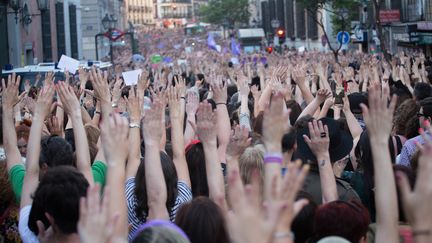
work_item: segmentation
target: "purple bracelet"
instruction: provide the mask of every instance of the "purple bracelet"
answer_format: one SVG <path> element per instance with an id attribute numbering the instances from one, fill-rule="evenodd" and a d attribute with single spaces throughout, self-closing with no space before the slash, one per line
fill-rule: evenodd
<path id="1" fill-rule="evenodd" d="M 282 164 L 283 160 L 283 158 L 279 156 L 266 156 L 268 155 L 264 156 L 264 163 L 267 164 L 273 163 Z"/>

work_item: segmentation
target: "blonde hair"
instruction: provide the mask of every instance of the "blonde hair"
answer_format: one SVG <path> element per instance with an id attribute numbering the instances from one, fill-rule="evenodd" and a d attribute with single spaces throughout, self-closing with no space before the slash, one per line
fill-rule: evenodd
<path id="1" fill-rule="evenodd" d="M 262 145 L 257 145 L 252 147 L 248 147 L 240 157 L 239 161 L 239 165 L 241 178 L 244 184 L 251 184 L 252 174 L 255 170 L 258 170 L 261 180 L 261 182 L 263 182 L 264 172 L 264 166 L 263 162 L 264 158 L 264 149 Z"/>

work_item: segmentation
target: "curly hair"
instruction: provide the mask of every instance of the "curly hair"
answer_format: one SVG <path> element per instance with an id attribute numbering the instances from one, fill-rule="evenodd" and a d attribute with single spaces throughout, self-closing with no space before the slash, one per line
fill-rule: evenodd
<path id="1" fill-rule="evenodd" d="M 394 132 L 399 135 L 404 135 L 407 128 L 407 124 L 409 120 L 413 117 L 415 117 L 417 112 L 420 110 L 420 106 L 417 102 L 412 99 L 407 99 L 409 100 L 406 100 L 396 109 L 395 114 L 393 121 L 394 127 Z"/>

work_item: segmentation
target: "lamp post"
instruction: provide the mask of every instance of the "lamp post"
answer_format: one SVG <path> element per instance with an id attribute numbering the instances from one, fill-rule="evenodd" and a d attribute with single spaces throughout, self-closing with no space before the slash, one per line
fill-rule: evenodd
<path id="1" fill-rule="evenodd" d="M 110 37 L 112 36 L 113 29 L 115 28 L 115 24 L 116 24 L 118 20 L 117 19 L 115 16 L 106 14 L 102 21 L 103 28 L 108 30 L 108 33 Z M 113 51 L 113 43 L 111 39 L 111 38 L 109 38 L 110 52 L 109 50 L 110 55 L 110 59 L 112 64 L 114 64 Z"/>

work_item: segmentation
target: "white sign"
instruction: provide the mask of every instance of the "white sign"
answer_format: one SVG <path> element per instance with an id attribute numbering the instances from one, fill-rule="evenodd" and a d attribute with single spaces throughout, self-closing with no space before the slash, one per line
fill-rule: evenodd
<path id="1" fill-rule="evenodd" d="M 142 73 L 142 70 L 140 69 L 138 69 L 136 70 L 124 72 L 122 74 L 124 82 L 127 85 L 125 86 L 129 86 L 136 85 L 138 82 L 139 77 Z"/>
<path id="2" fill-rule="evenodd" d="M 62 55 L 57 66 L 60 69 L 66 70 L 72 74 L 75 74 L 79 67 L 80 63 L 78 60 L 72 58 L 65 55 Z"/>

